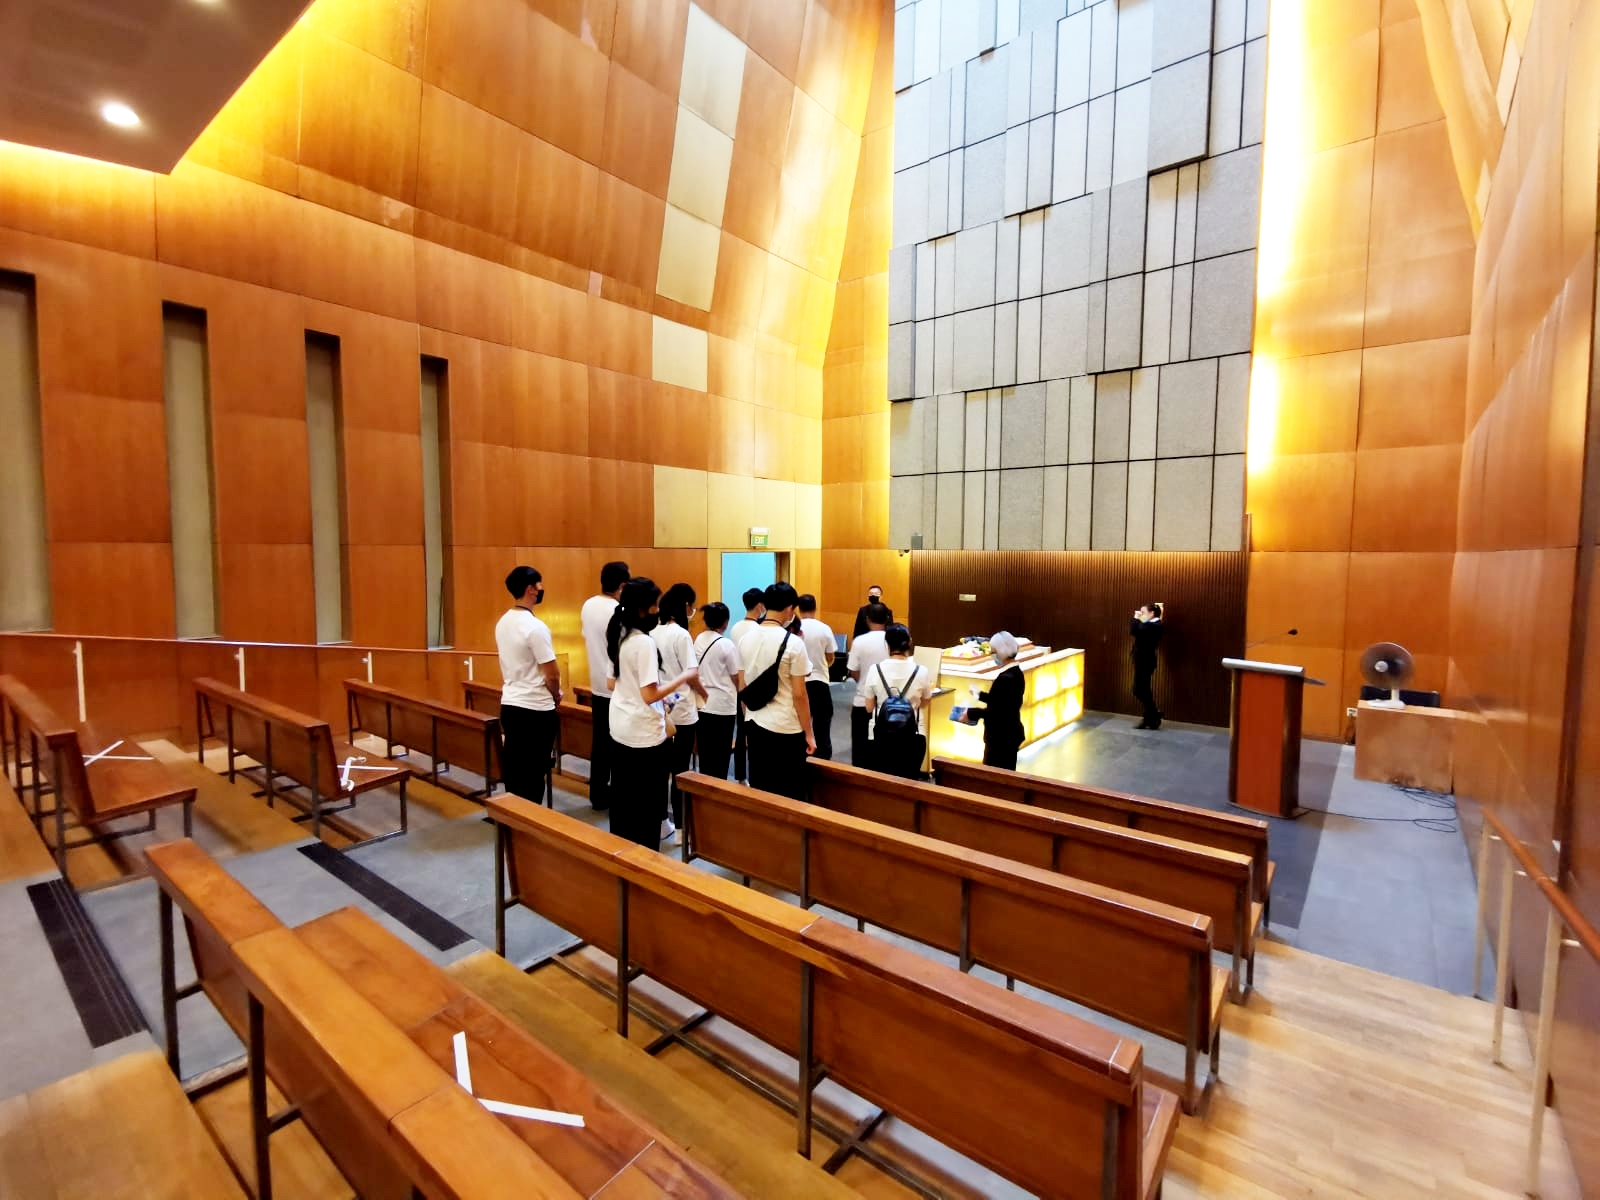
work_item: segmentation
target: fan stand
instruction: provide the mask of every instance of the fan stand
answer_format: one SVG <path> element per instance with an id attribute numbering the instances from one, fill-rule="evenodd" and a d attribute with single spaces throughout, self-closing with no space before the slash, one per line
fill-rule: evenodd
<path id="1" fill-rule="evenodd" d="M 1406 707 L 1400 696 L 1399 689 L 1391 689 L 1387 700 L 1373 700 L 1365 702 L 1371 707 L 1379 707 L 1395 709 L 1400 709 Z"/>

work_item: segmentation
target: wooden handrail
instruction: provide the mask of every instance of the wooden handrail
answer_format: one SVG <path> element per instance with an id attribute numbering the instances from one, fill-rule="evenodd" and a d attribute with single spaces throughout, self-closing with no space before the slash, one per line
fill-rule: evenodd
<path id="1" fill-rule="evenodd" d="M 1576 907 L 1570 898 L 1549 876 L 1526 844 L 1512 834 L 1504 823 L 1488 805 L 1480 808 L 1484 820 L 1501 840 L 1529 878 L 1572 932 L 1581 946 L 1595 961 L 1600 962 L 1600 933 Z"/>

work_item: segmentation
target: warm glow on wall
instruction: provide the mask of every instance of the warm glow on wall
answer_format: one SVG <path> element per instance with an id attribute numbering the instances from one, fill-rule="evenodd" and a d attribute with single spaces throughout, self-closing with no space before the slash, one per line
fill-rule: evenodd
<path id="1" fill-rule="evenodd" d="M 1302 0 L 1273 0 L 1270 13 L 1262 186 L 1260 215 L 1254 352 L 1248 414 L 1247 473 L 1256 474 L 1269 466 L 1276 440 L 1280 400 L 1278 361 L 1283 352 L 1274 336 L 1274 305 L 1284 294 L 1293 273 L 1308 165 L 1303 150 L 1310 124 L 1305 68 L 1305 15 Z"/>

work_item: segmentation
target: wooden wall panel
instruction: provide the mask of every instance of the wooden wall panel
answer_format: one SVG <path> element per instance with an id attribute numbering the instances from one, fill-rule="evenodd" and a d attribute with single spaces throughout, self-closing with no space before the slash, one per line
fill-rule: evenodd
<path id="1" fill-rule="evenodd" d="M 1474 253 L 1472 222 L 1456 185 L 1448 130 L 1428 79 L 1428 55 L 1420 20 L 1401 6 L 1317 0 L 1269 46 L 1269 110 L 1264 172 L 1263 272 L 1258 291 L 1247 492 L 1251 522 L 1250 641 L 1264 641 L 1251 654 L 1302 663 L 1329 684 L 1306 695 L 1305 729 L 1312 737 L 1343 738 L 1350 732 L 1346 712 L 1359 695 L 1358 654 L 1374 640 L 1398 640 L 1418 657 L 1417 687 L 1446 688 L 1454 630 L 1447 598 L 1461 519 L 1464 429 Z M 1303 632 L 1293 641 L 1278 636 L 1292 626 Z"/>

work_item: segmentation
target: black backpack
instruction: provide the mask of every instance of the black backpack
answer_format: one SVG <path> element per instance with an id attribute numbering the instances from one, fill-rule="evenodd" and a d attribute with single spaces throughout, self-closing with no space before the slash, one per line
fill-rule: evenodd
<path id="1" fill-rule="evenodd" d="M 781 682 L 780 671 L 788 640 L 793 635 L 786 629 L 776 660 L 749 682 L 739 694 L 740 703 L 749 711 L 757 711 L 764 708 L 772 702 L 777 694 Z"/>
<path id="2" fill-rule="evenodd" d="M 878 706 L 874 718 L 874 740 L 880 744 L 900 744 L 919 733 L 916 709 L 905 696 L 920 671 L 920 666 L 915 667 L 912 674 L 899 691 L 892 689 L 883 674 L 880 662 L 876 668 L 888 697 Z"/>

